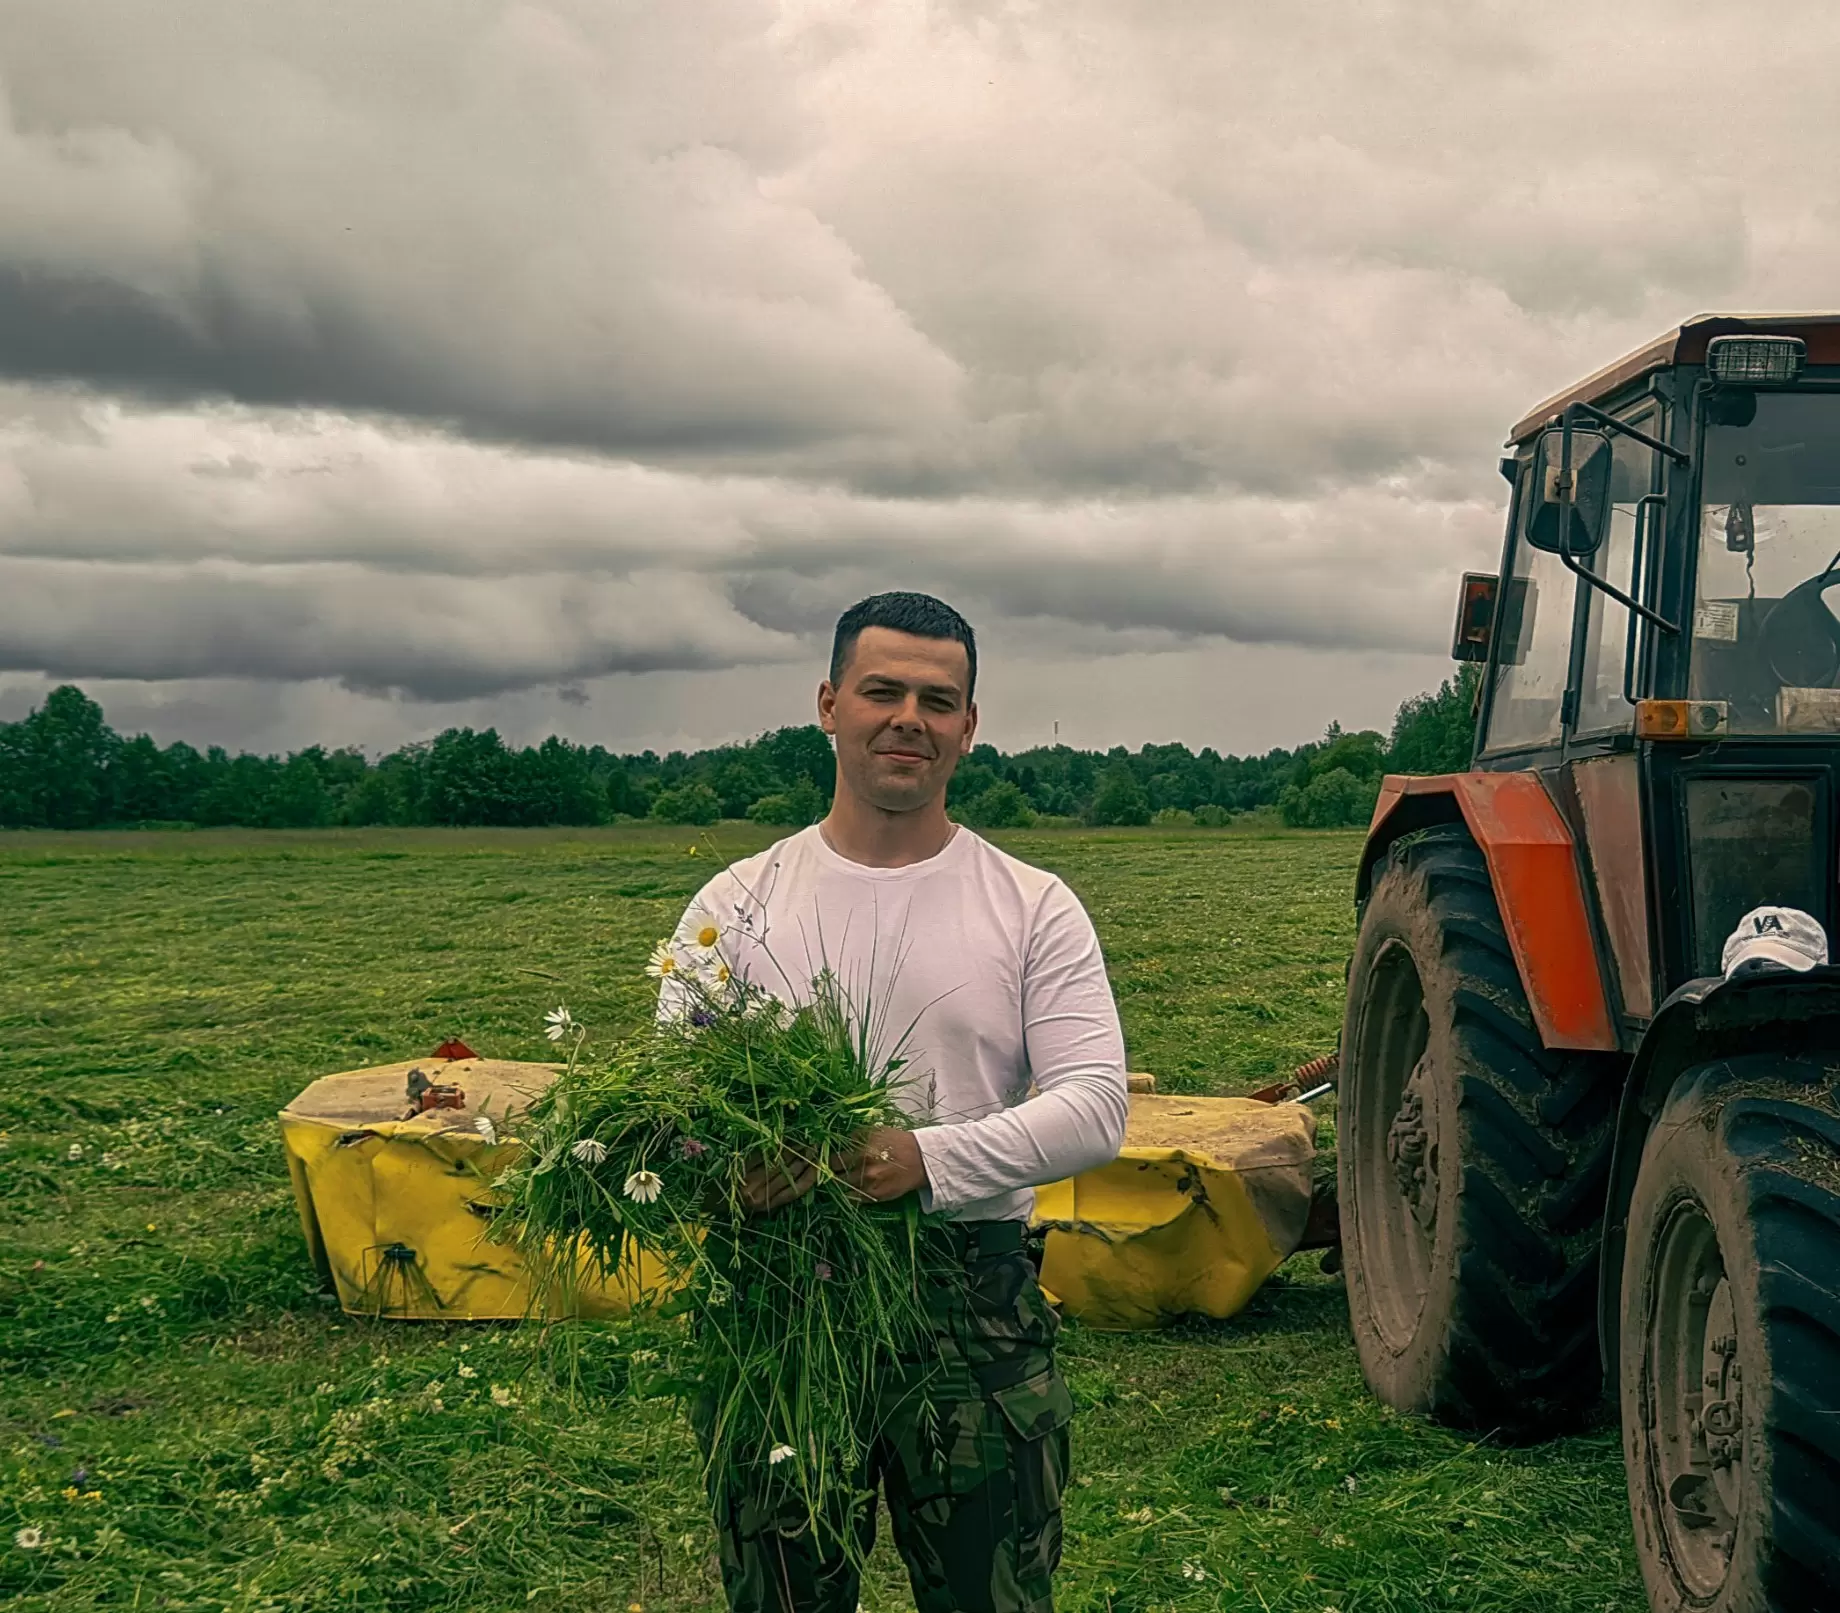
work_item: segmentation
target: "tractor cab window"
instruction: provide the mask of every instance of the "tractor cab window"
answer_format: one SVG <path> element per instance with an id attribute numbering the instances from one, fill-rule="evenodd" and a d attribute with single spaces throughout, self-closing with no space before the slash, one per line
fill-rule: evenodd
<path id="1" fill-rule="evenodd" d="M 1595 588 L 1586 596 L 1589 621 L 1576 727 L 1581 735 L 1632 728 L 1635 709 L 1624 697 L 1631 620 L 1628 610 Z M 1598 575 L 1627 592 L 1634 592 L 1639 501 L 1651 492 L 1657 457 L 1653 450 L 1632 438 L 1620 435 L 1613 437 L 1609 520 L 1604 544 L 1588 563 Z M 1652 412 L 1630 418 L 1631 424 L 1652 434 L 1657 424 Z"/>
<path id="2" fill-rule="evenodd" d="M 1524 528 L 1533 500 L 1521 497 L 1511 567 L 1498 614 L 1498 656 L 1489 714 L 1486 748 L 1492 752 L 1558 743 L 1570 656 L 1576 579 L 1556 554 L 1536 550 L 1525 541 Z"/>
<path id="3" fill-rule="evenodd" d="M 1732 392 L 1714 393 L 1705 434 L 1696 598 L 1692 621 L 1691 698 L 1724 702 L 1730 733 L 1840 732 L 1840 499 L 1840 394 Z"/>

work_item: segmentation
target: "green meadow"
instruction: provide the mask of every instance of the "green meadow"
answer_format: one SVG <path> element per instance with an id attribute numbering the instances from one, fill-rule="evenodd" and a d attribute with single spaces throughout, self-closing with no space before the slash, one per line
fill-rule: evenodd
<path id="1" fill-rule="evenodd" d="M 355 1320 L 320 1294 L 296 1220 L 274 1112 L 314 1076 L 419 1055 L 454 1034 L 493 1057 L 545 1058 L 540 1016 L 559 995 L 607 1038 L 642 1022 L 652 997 L 640 965 L 713 864 L 688 831 L 639 826 L 603 830 L 234 832 L 0 836 L 0 1602 L 23 1609 L 272 1610 L 720 1608 L 689 1436 L 671 1406 L 630 1387 L 629 1367 L 676 1347 L 671 1324 L 641 1321 L 569 1330 Z M 1226 1610 L 1267 1613 L 1589 1613 L 1640 1606 L 1614 1426 L 1535 1448 L 1506 1448 L 1386 1412 L 1364 1393 L 1339 1285 L 1313 1254 L 1292 1259 L 1238 1318 L 1128 1337 L 1066 1328 L 1063 1362 L 1080 1407 L 1059 1605 L 1072 1613 Z M 1107 949 L 1135 1068 L 1154 1072 L 1164 1092 L 1243 1093 L 1334 1047 L 1351 936 L 1354 833 L 1152 830 L 1015 832 L 994 839 L 1065 876 L 1088 904 Z M 899 1567 L 884 1545 L 862 1600 L 869 1613 L 908 1605 Z M 771 831 L 725 824 L 711 833 L 720 856 L 756 850 Z"/>

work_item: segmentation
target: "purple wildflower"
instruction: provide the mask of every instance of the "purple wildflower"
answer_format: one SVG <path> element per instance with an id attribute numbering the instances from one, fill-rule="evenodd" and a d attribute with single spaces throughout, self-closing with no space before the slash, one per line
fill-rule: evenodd
<path id="1" fill-rule="evenodd" d="M 815 1267 L 815 1275 L 819 1281 L 830 1281 L 833 1275 L 833 1268 L 828 1262 L 818 1261 Z"/>
<path id="2" fill-rule="evenodd" d="M 714 1012 L 706 1008 L 698 1008 L 691 1011 L 689 1015 L 689 1023 L 696 1028 L 706 1028 L 716 1022 L 716 1016 Z"/>
<path id="3" fill-rule="evenodd" d="M 685 1159 L 696 1159 L 707 1153 L 707 1146 L 694 1138 L 685 1137 L 680 1144 L 680 1152 Z"/>

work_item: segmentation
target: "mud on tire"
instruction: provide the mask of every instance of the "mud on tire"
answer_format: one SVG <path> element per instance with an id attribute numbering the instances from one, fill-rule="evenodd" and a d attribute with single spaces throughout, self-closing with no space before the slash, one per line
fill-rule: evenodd
<path id="1" fill-rule="evenodd" d="M 1648 1140 L 1631 1208 L 1624 1269 L 1620 1380 L 1626 1463 L 1638 1554 L 1656 1613 L 1824 1613 L 1840 1605 L 1840 1090 L 1840 1059 L 1761 1053 L 1699 1066 L 1680 1076 Z"/>
<path id="2" fill-rule="evenodd" d="M 1339 1109 L 1339 1195 L 1352 1324 L 1366 1378 L 1383 1401 L 1461 1426 L 1537 1438 L 1574 1423 L 1603 1400 L 1596 1323 L 1598 1253 L 1621 1064 L 1616 1055 L 1550 1052 L 1540 1043 L 1480 850 L 1461 828 L 1437 829 L 1391 847 L 1371 886 L 1350 971 Z"/>

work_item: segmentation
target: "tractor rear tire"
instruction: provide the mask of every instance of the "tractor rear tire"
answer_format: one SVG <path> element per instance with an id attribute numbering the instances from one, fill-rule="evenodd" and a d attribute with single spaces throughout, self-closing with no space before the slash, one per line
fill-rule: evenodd
<path id="1" fill-rule="evenodd" d="M 1435 829 L 1390 847 L 1364 906 L 1349 977 L 1338 1110 L 1339 1197 L 1352 1326 L 1367 1382 L 1385 1403 L 1517 1440 L 1544 1437 L 1578 1423 L 1604 1400 L 1596 1321 L 1599 1245 L 1622 1064 L 1620 1056 L 1546 1050 L 1537 1033 L 1482 854 L 1465 830 Z"/>
<path id="2" fill-rule="evenodd" d="M 1825 1613 L 1840 1604 L 1840 1115 L 1833 1060 L 1760 1053 L 1703 1065 L 1681 1075 L 1647 1141 L 1628 1222 L 1619 1371 L 1627 1474 L 1638 1555 L 1655 1613 Z"/>

